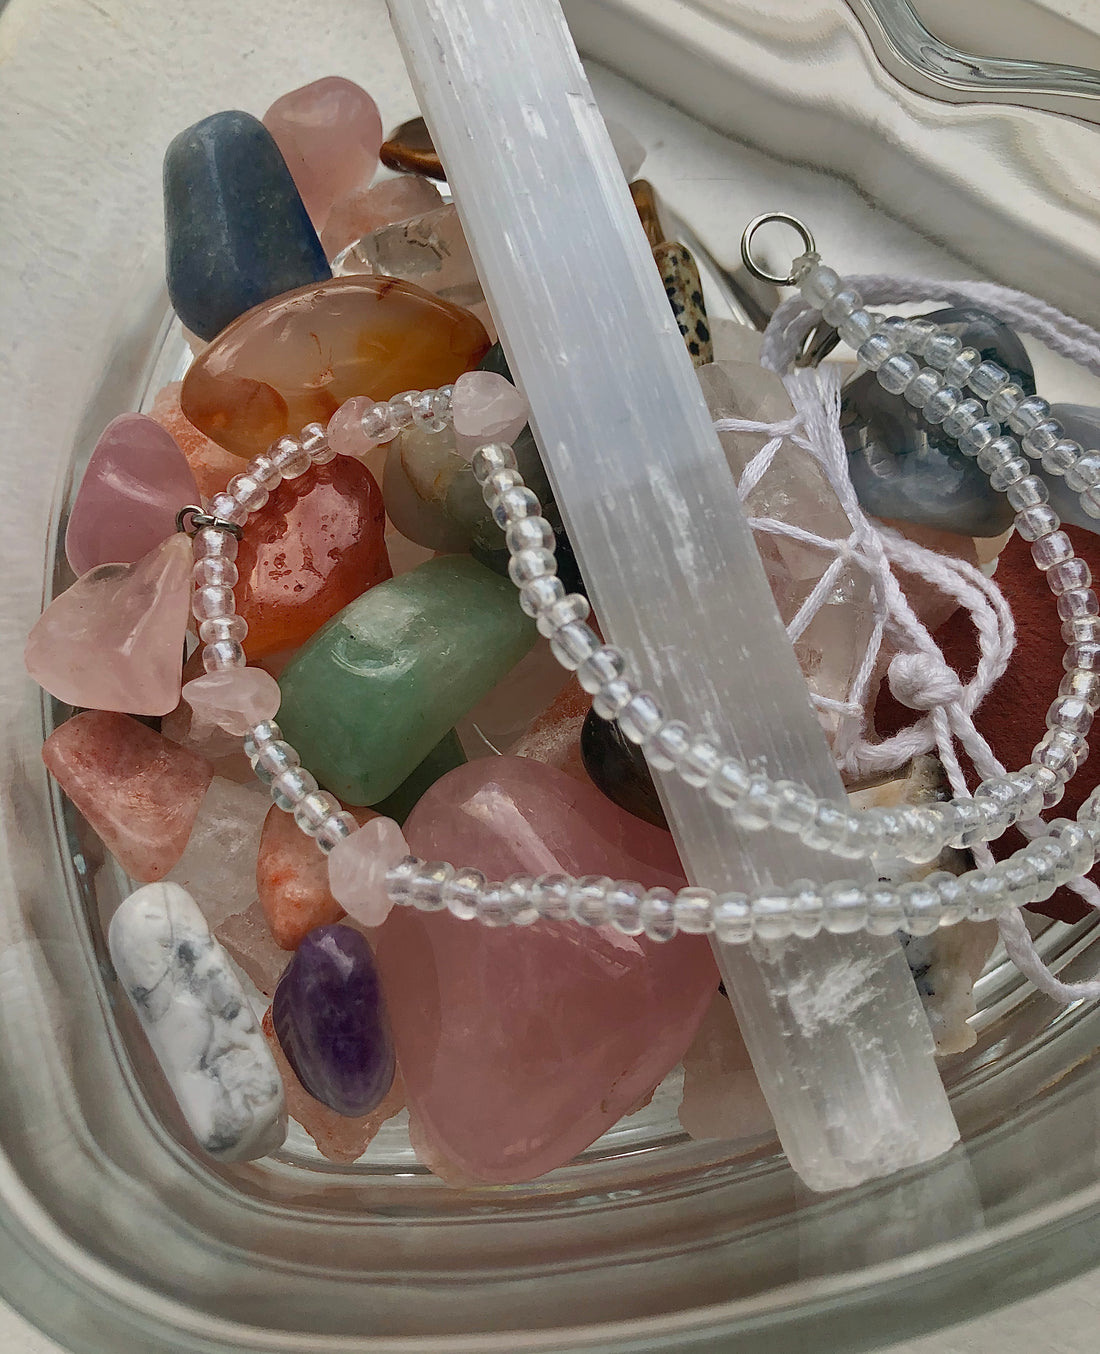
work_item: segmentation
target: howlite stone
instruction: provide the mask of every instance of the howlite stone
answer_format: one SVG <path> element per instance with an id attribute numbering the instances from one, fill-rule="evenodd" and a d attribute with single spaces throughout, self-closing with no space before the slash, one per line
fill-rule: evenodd
<path id="1" fill-rule="evenodd" d="M 871 515 L 979 537 L 994 537 L 1011 527 L 1014 514 L 1004 495 L 995 491 L 973 458 L 966 457 L 941 427 L 931 424 L 901 397 L 885 392 L 873 373 L 863 373 L 846 388 L 842 404 L 841 423 L 853 484 L 862 507 Z M 927 315 L 947 332 L 979 350 L 984 360 L 998 361 L 1028 394 L 1035 392 L 1033 369 L 1022 343 L 1012 330 L 986 313 L 973 308 L 950 308 Z"/>
<path id="2" fill-rule="evenodd" d="M 1062 424 L 1067 437 L 1076 441 L 1087 451 L 1100 450 L 1100 409 L 1080 405 L 1060 404 L 1051 407 L 1051 416 Z M 1080 527 L 1093 533 L 1100 533 L 1100 521 L 1089 516 L 1081 506 L 1078 494 L 1071 490 L 1061 476 L 1043 473 L 1036 461 L 1035 470 L 1046 482 L 1050 491 L 1050 503 L 1064 523 Z"/>
<path id="3" fill-rule="evenodd" d="M 177 135 L 166 150 L 163 172 L 167 258 L 167 283 L 172 304 L 185 326 L 208 341 L 248 309 L 285 292 L 332 277 L 319 240 L 287 165 L 268 130 L 254 116 L 235 110 L 209 116 Z"/>
<path id="4" fill-rule="evenodd" d="M 466 763 L 467 759 L 457 732 L 452 728 L 400 785 L 387 797 L 371 807 L 378 813 L 402 825 L 417 803 L 430 787 L 446 773 Z"/>
<path id="5" fill-rule="evenodd" d="M 641 748 L 625 737 L 615 723 L 601 718 L 594 710 L 590 710 L 582 726 L 580 747 L 585 769 L 593 783 L 612 801 L 635 816 L 658 827 L 667 828 L 667 823 L 653 779 Z"/>
<path id="6" fill-rule="evenodd" d="M 343 1116 L 356 1117 L 368 1114 L 382 1102 L 393 1082 L 396 1067 L 394 1049 L 381 987 L 371 948 L 361 933 L 347 926 L 335 924 L 316 928 L 305 937 L 276 987 L 271 1007 L 272 1023 L 280 1046 L 301 1084 L 314 1098 Z"/>
<path id="7" fill-rule="evenodd" d="M 536 627 L 517 605 L 514 586 L 467 556 L 447 556 L 431 560 L 369 590 L 332 619 L 299 652 L 279 677 L 283 697 L 278 719 L 283 732 L 321 783 L 349 805 L 377 805 L 401 785 L 470 708 L 486 695 L 535 643 Z"/>

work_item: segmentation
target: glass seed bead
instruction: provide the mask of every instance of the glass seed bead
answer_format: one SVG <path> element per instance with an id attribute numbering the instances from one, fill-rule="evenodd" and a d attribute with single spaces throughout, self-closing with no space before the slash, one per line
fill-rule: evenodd
<path id="1" fill-rule="evenodd" d="M 327 855 L 342 841 L 358 828 L 357 820 L 348 812 L 338 808 L 321 823 L 314 834 L 314 839 L 322 852 Z"/>
<path id="2" fill-rule="evenodd" d="M 771 894 L 764 892 L 753 897 L 750 904 L 752 917 L 754 938 L 765 942 L 783 940 L 790 936 L 793 930 L 793 919 L 790 914 L 790 899 L 785 891 L 777 891 Z"/>
<path id="3" fill-rule="evenodd" d="M 713 912 L 715 937 L 721 942 L 728 944 L 745 944 L 752 938 L 753 924 L 752 911 L 749 898 L 744 893 L 729 892 L 720 894 L 716 897 Z"/>
<path id="4" fill-rule="evenodd" d="M 615 720 L 637 692 L 635 685 L 622 677 L 603 685 L 593 696 L 592 707 L 596 714 L 605 720 Z"/>
<path id="5" fill-rule="evenodd" d="M 600 645 L 578 663 L 577 678 L 584 690 L 594 695 L 604 686 L 621 678 L 625 672 L 626 662 L 622 653 L 610 645 Z"/>
<path id="6" fill-rule="evenodd" d="M 686 754 L 691 740 L 691 734 L 686 725 L 679 721 L 671 720 L 664 722 L 653 736 L 647 748 L 647 758 L 651 766 L 658 771 L 671 771 Z"/>
<path id="7" fill-rule="evenodd" d="M 925 354 L 928 343 L 935 338 L 942 332 L 938 325 L 924 317 L 914 317 L 906 320 L 905 324 L 906 346 L 907 350 L 915 356 L 919 357 Z"/>
<path id="8" fill-rule="evenodd" d="M 984 840 L 985 819 L 981 806 L 972 798 L 957 798 L 953 804 L 953 826 L 949 844 L 959 849 L 967 849 Z"/>
<path id="9" fill-rule="evenodd" d="M 867 891 L 867 930 L 871 935 L 886 936 L 892 935 L 903 928 L 905 915 L 897 888 L 888 882 L 880 882 L 869 887 Z"/>
<path id="10" fill-rule="evenodd" d="M 927 422 L 934 424 L 940 424 L 955 411 L 962 399 L 961 391 L 955 387 L 943 386 L 928 399 L 923 408 L 923 415 Z"/>
<path id="11" fill-rule="evenodd" d="M 386 402 L 376 402 L 365 408 L 360 416 L 360 424 L 363 436 L 377 446 L 391 441 L 397 436 L 398 430 L 391 417 L 391 410 Z"/>
<path id="12" fill-rule="evenodd" d="M 1044 849 L 1044 842 L 1031 842 L 1024 850 L 1024 858 L 1034 873 L 1033 897 L 1036 902 L 1046 901 L 1053 893 L 1058 884 L 1054 861 L 1049 852 Z"/>
<path id="13" fill-rule="evenodd" d="M 701 787 L 706 784 L 718 768 L 722 760 L 720 752 L 710 741 L 704 738 L 695 738 L 690 741 L 677 761 L 675 769 L 680 778 L 693 787 Z"/>
<path id="14" fill-rule="evenodd" d="M 871 313 L 861 308 L 854 310 L 837 324 L 839 337 L 854 350 L 857 349 L 873 335 L 877 326 L 877 321 Z"/>
<path id="15" fill-rule="evenodd" d="M 909 934 L 917 937 L 929 935 L 939 929 L 942 912 L 942 904 L 937 889 L 923 880 L 904 882 L 898 889 L 899 899 L 905 918 L 903 929 Z"/>
<path id="16" fill-rule="evenodd" d="M 1100 518 L 1100 489 L 1094 487 L 1086 490 L 1080 495 L 1080 504 L 1085 513 L 1092 518 Z"/>
<path id="17" fill-rule="evenodd" d="M 1088 830 L 1079 822 L 1070 819 L 1063 818 L 1052 821 L 1049 827 L 1049 835 L 1059 842 L 1065 862 L 1065 868 L 1070 878 L 1078 877 L 1092 868 L 1096 858 L 1096 850 Z"/>
<path id="18" fill-rule="evenodd" d="M 1024 451 L 1031 457 L 1048 458 L 1056 447 L 1061 447 L 1063 456 L 1071 456 L 1074 463 L 1081 452 L 1079 445 L 1069 440 L 1064 440 L 1064 429 L 1056 420 L 1044 420 L 1023 434 L 1021 441 Z M 1051 467 L 1061 463 L 1060 459 L 1051 458 Z M 1054 473 L 1064 473 L 1064 467 Z"/>
<path id="19" fill-rule="evenodd" d="M 656 941 L 665 941 L 670 939 L 677 933 L 674 912 L 675 894 L 667 888 L 658 887 L 647 890 L 640 909 L 640 917 L 645 935 Z"/>
<path id="20" fill-rule="evenodd" d="M 1065 673 L 1059 686 L 1059 695 L 1083 700 L 1094 714 L 1100 707 L 1100 673 L 1076 670 Z"/>
<path id="21" fill-rule="evenodd" d="M 491 511 L 501 496 L 511 490 L 523 486 L 522 478 L 517 469 L 503 468 L 491 472 L 487 477 L 482 485 L 483 500 Z"/>
<path id="22" fill-rule="evenodd" d="M 205 557 L 196 561 L 192 569 L 191 580 L 199 587 L 210 585 L 231 588 L 238 582 L 239 574 L 234 561 L 222 557 Z"/>
<path id="23" fill-rule="evenodd" d="M 712 911 L 714 900 L 714 892 L 708 889 L 697 887 L 690 887 L 679 890 L 673 905 L 673 915 L 678 931 L 685 934 L 706 934 L 713 928 Z"/>
<path id="24" fill-rule="evenodd" d="M 1063 476 L 1073 472 L 1082 453 L 1081 445 L 1069 439 L 1056 440 L 1052 445 L 1036 446 L 1035 440 L 1042 430 L 1041 426 L 1023 438 L 1024 450 L 1031 456 L 1039 455 L 1043 469 L 1049 474 Z"/>
<path id="25" fill-rule="evenodd" d="M 635 936 L 643 933 L 642 909 L 645 897 L 645 889 L 634 881 L 615 881 L 607 895 L 607 904 L 610 921 L 616 930 L 628 936 Z"/>
<path id="26" fill-rule="evenodd" d="M 296 478 L 307 471 L 311 464 L 309 455 L 295 437 L 283 436 L 273 443 L 268 452 L 273 464 L 283 478 L 289 479 Z"/>
<path id="27" fill-rule="evenodd" d="M 257 511 L 267 503 L 269 496 L 268 490 L 251 476 L 246 474 L 232 476 L 228 483 L 226 491 L 250 513 Z"/>
<path id="28" fill-rule="evenodd" d="M 731 807 L 747 792 L 750 782 L 750 773 L 743 763 L 734 758 L 725 758 L 718 765 L 706 786 L 706 793 L 710 799 L 721 807 Z"/>
<path id="29" fill-rule="evenodd" d="M 856 354 L 858 362 L 869 371 L 877 371 L 885 361 L 895 354 L 897 347 L 895 340 L 889 333 L 879 330 L 865 340 L 858 348 Z"/>
<path id="30" fill-rule="evenodd" d="M 794 882 L 787 890 L 790 918 L 790 932 L 802 939 L 811 939 L 818 935 L 822 929 L 824 913 L 824 903 L 819 889 L 812 881 L 803 879 Z"/>
<path id="31" fill-rule="evenodd" d="M 202 652 L 202 659 L 205 672 L 210 673 L 246 666 L 246 655 L 240 643 L 232 639 L 220 639 L 205 645 Z"/>
<path id="32" fill-rule="evenodd" d="M 263 453 L 254 457 L 247 463 L 245 473 L 258 484 L 270 491 L 281 482 L 282 476 L 269 455 Z"/>
<path id="33" fill-rule="evenodd" d="M 638 745 L 644 746 L 662 725 L 661 712 L 654 698 L 648 692 L 637 692 L 620 713 L 617 720 L 619 729 L 628 740 Z"/>
<path id="34" fill-rule="evenodd" d="M 1094 716 L 1086 701 L 1074 697 L 1060 696 L 1049 707 L 1046 719 L 1048 730 L 1064 730 L 1070 733 L 1085 736 L 1091 727 Z"/>
<path id="35" fill-rule="evenodd" d="M 1050 404 L 1041 397 L 1034 395 L 1023 398 L 1007 416 L 1007 422 L 1014 432 L 1026 434 L 1050 418 Z"/>
<path id="36" fill-rule="evenodd" d="M 918 375 L 920 368 L 917 361 L 906 353 L 896 353 L 879 366 L 875 374 L 880 385 L 890 393 L 901 394 L 912 380 Z"/>
<path id="37" fill-rule="evenodd" d="M 571 917 L 581 925 L 596 927 L 606 924 L 608 920 L 607 894 L 614 881 L 604 876 L 589 875 L 578 878 L 569 892 L 569 909 Z"/>
<path id="38" fill-rule="evenodd" d="M 817 806 L 812 823 L 802 832 L 802 840 L 812 849 L 826 851 L 844 858 L 858 858 L 863 854 L 862 845 L 852 830 L 852 815 L 842 805 L 822 800 Z"/>
<path id="39" fill-rule="evenodd" d="M 836 294 L 841 290 L 841 278 L 833 269 L 818 262 L 808 271 L 799 284 L 799 289 L 807 304 L 819 310 Z"/>
<path id="40" fill-rule="evenodd" d="M 1071 540 L 1064 531 L 1054 531 L 1033 542 L 1031 549 L 1032 558 L 1038 568 L 1045 570 L 1074 557 L 1074 549 Z"/>
<path id="41" fill-rule="evenodd" d="M 933 396 L 942 388 L 944 383 L 943 378 L 939 373 L 926 368 L 920 372 L 909 384 L 904 391 L 904 397 L 908 403 L 918 408 L 924 407 Z"/>
<path id="42" fill-rule="evenodd" d="M 490 506 L 497 525 L 504 529 L 515 520 L 540 516 L 541 505 L 536 495 L 528 488 L 518 484 L 500 494 Z"/>
<path id="43" fill-rule="evenodd" d="M 243 617 L 235 615 L 223 616 L 202 621 L 199 626 L 199 638 L 205 644 L 211 644 L 221 640 L 232 640 L 241 641 L 246 637 L 248 629 L 247 623 Z"/>
<path id="44" fill-rule="evenodd" d="M 1017 514 L 1014 524 L 1017 531 L 1026 540 L 1033 541 L 1058 530 L 1061 521 L 1057 514 L 1046 502 L 1023 510 Z"/>
<path id="45" fill-rule="evenodd" d="M 258 779 L 266 785 L 270 785 L 277 775 L 301 765 L 298 753 L 291 745 L 280 738 L 269 741 L 257 747 L 255 754 L 249 756 L 253 769 Z"/>
<path id="46" fill-rule="evenodd" d="M 965 879 L 964 886 L 967 900 L 969 917 L 975 921 L 993 920 L 1005 906 L 1005 890 L 1002 880 L 994 873 L 974 871 Z"/>
<path id="47" fill-rule="evenodd" d="M 976 455 L 978 465 L 986 474 L 990 474 L 1018 457 L 1019 447 L 1015 439 L 1007 437 L 998 437 L 988 441 L 983 447 L 979 447 L 976 453 L 966 453 Z M 967 450 L 964 446 L 965 437 L 959 439 L 960 449 Z"/>
<path id="48" fill-rule="evenodd" d="M 420 911 L 433 912 L 442 910 L 446 907 L 442 895 L 443 886 L 456 872 L 450 863 L 438 861 L 430 861 L 424 863 L 416 872 L 410 882 L 409 901 Z"/>
<path id="49" fill-rule="evenodd" d="M 826 323 L 838 328 L 849 316 L 862 307 L 862 300 L 859 293 L 850 288 L 845 287 L 833 294 L 821 307 L 822 315 Z"/>
<path id="50" fill-rule="evenodd" d="M 246 522 L 249 514 L 247 509 L 228 493 L 223 492 L 214 495 L 211 499 L 208 506 L 209 515 L 221 521 L 228 522 L 240 526 Z"/>
<path id="51" fill-rule="evenodd" d="M 270 783 L 269 788 L 274 805 L 284 812 L 294 812 L 306 797 L 318 789 L 317 782 L 310 772 L 298 765 L 279 773 Z"/>
<path id="52" fill-rule="evenodd" d="M 536 613 L 536 625 L 539 633 L 548 638 L 558 629 L 567 624 L 586 621 L 590 614 L 590 606 L 586 598 L 580 594 L 568 594 Z"/>
<path id="53" fill-rule="evenodd" d="M 444 908 L 459 919 L 472 920 L 478 916 L 478 901 L 487 883 L 486 876 L 479 870 L 468 867 L 455 870 L 451 876 L 441 884 L 440 900 Z"/>
<path id="54" fill-rule="evenodd" d="M 1009 383 L 1010 378 L 1008 372 L 996 362 L 983 360 L 968 379 L 968 385 L 978 398 L 987 401 Z"/>
<path id="55" fill-rule="evenodd" d="M 238 541 L 234 533 L 213 527 L 203 527 L 195 535 L 192 542 L 194 558 L 198 560 L 208 558 L 220 558 L 230 561 L 236 560 L 238 549 Z"/>
<path id="56" fill-rule="evenodd" d="M 1002 388 L 988 399 L 988 409 L 990 416 L 1004 422 L 1026 397 L 1025 392 L 1017 383 L 1010 383 Z"/>
<path id="57" fill-rule="evenodd" d="M 551 649 L 560 664 L 570 670 L 575 670 L 601 647 L 598 637 L 589 625 L 582 622 L 575 622 L 560 628 L 550 639 Z"/>
<path id="58" fill-rule="evenodd" d="M 475 450 L 471 459 L 471 468 L 478 483 L 484 485 L 491 474 L 499 470 L 516 468 L 517 462 L 513 448 L 505 443 L 487 443 Z"/>
<path id="59" fill-rule="evenodd" d="M 748 789 L 732 808 L 732 817 L 742 827 L 751 831 L 759 830 L 770 826 L 774 807 L 774 797 L 768 778 L 761 773 L 751 773 Z"/>
<path id="60" fill-rule="evenodd" d="M 956 923 L 966 918 L 966 899 L 965 886 L 961 883 L 960 878 L 946 871 L 935 871 L 925 876 L 924 883 L 935 888 L 939 896 L 941 907 L 941 926 Z"/>
<path id="61" fill-rule="evenodd" d="M 1100 618 L 1092 616 L 1065 619 L 1061 629 L 1061 636 L 1065 643 L 1069 645 L 1100 643 Z"/>
<path id="62" fill-rule="evenodd" d="M 813 826 L 818 806 L 818 800 L 806 786 L 789 780 L 775 781 L 773 788 L 775 799 L 773 823 L 779 830 L 800 836 Z"/>
<path id="63" fill-rule="evenodd" d="M 1021 457 L 1015 457 L 1005 465 L 992 472 L 990 476 L 990 484 L 995 491 L 1004 492 L 1018 483 L 1029 477 L 1032 468 L 1029 461 Z"/>
<path id="64" fill-rule="evenodd" d="M 1089 672 L 1100 672 L 1100 641 L 1093 639 L 1088 639 L 1073 643 L 1072 637 L 1069 641 L 1070 645 L 1063 658 L 1063 666 L 1068 671 L 1079 670 Z"/>
<path id="65" fill-rule="evenodd" d="M 1015 513 L 1049 502 L 1049 490 L 1045 482 L 1030 472 L 1027 476 L 1008 487 L 1006 493 L 1007 500 Z"/>
<path id="66" fill-rule="evenodd" d="M 556 560 L 553 552 L 544 548 L 523 549 L 510 557 L 508 567 L 509 576 L 516 587 L 522 587 L 535 579 L 555 575 L 556 571 Z"/>
<path id="67" fill-rule="evenodd" d="M 543 516 L 528 516 L 511 521 L 506 529 L 505 538 L 509 551 L 514 554 L 527 549 L 552 549 L 555 544 L 555 534 L 549 522 Z"/>
<path id="68" fill-rule="evenodd" d="M 299 829 L 313 837 L 333 814 L 340 812 L 340 803 L 328 791 L 316 790 L 305 795 L 294 809 L 294 820 Z"/>
<path id="69" fill-rule="evenodd" d="M 282 734 L 279 725 L 273 720 L 268 720 L 255 725 L 243 739 L 243 750 L 250 761 L 254 762 L 259 754 L 261 749 L 282 740 Z"/>
<path id="70" fill-rule="evenodd" d="M 1067 467 L 1064 473 L 1067 487 L 1075 493 L 1080 494 L 1089 489 L 1100 486 L 1100 453 L 1093 451 L 1079 455 L 1074 465 Z"/>
<path id="71" fill-rule="evenodd" d="M 393 423 L 401 432 L 412 428 L 417 422 L 416 412 L 421 398 L 421 391 L 409 390 L 394 395 L 387 401 Z"/>
<path id="72" fill-rule="evenodd" d="M 970 430 L 985 414 L 985 409 L 978 400 L 968 399 L 960 402 L 950 414 L 943 421 L 944 430 L 949 436 L 957 439 Z"/>
<path id="73" fill-rule="evenodd" d="M 823 891 L 823 926 L 830 934 L 848 934 L 861 930 L 866 923 L 868 912 L 866 891 L 859 885 L 850 881 L 838 881 L 825 885 Z"/>
<path id="74" fill-rule="evenodd" d="M 556 576 L 545 576 L 533 580 L 522 587 L 519 592 L 520 607 L 528 616 L 537 617 L 544 611 L 554 606 L 566 597 L 564 586 Z"/>
<path id="75" fill-rule="evenodd" d="M 547 873 L 536 878 L 532 884 L 531 893 L 532 902 L 537 908 L 540 916 L 549 920 L 569 920 L 568 896 L 569 884 L 568 877 L 560 873 Z"/>
<path id="76" fill-rule="evenodd" d="M 1092 580 L 1091 571 L 1087 563 L 1078 557 L 1073 557 L 1051 567 L 1046 574 L 1046 581 L 1052 593 L 1059 595 L 1071 589 L 1084 589 L 1090 587 Z"/>
<path id="77" fill-rule="evenodd" d="M 198 620 L 213 619 L 233 614 L 235 607 L 234 595 L 231 587 L 215 584 L 204 584 L 196 589 L 192 597 L 192 615 Z"/>
<path id="78" fill-rule="evenodd" d="M 1063 783 L 1072 778 L 1078 768 L 1077 741 L 1066 729 L 1049 730 L 1033 749 L 1032 758 L 1039 766 L 1047 768 Z"/>
<path id="79" fill-rule="evenodd" d="M 1057 609 L 1059 617 L 1063 620 L 1067 620 L 1086 615 L 1096 615 L 1100 611 L 1095 594 L 1091 589 L 1069 589 L 1060 595 L 1057 600 Z"/>
<path id="80" fill-rule="evenodd" d="M 962 341 L 957 337 L 940 332 L 931 336 L 925 341 L 923 355 L 929 366 L 943 372 L 963 349 Z"/>
<path id="81" fill-rule="evenodd" d="M 385 880 L 387 893 L 391 900 L 399 904 L 407 902 L 411 895 L 411 889 L 419 871 L 423 866 L 424 862 L 418 858 L 410 855 L 398 862 L 386 873 Z"/>
<path id="82" fill-rule="evenodd" d="M 944 376 L 947 383 L 961 387 L 968 384 L 981 363 L 981 354 L 972 347 L 963 347 L 944 369 Z"/>

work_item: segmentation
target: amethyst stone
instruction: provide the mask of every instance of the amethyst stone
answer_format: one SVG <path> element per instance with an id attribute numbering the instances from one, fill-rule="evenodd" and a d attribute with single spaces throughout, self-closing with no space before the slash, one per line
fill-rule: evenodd
<path id="1" fill-rule="evenodd" d="M 358 1118 L 373 1111 L 389 1091 L 395 1074 L 394 1048 L 381 986 L 370 946 L 360 933 L 342 924 L 317 927 L 304 938 L 274 992 L 272 1018 L 276 1035 L 290 1065 L 308 1093 L 340 1115 Z"/>

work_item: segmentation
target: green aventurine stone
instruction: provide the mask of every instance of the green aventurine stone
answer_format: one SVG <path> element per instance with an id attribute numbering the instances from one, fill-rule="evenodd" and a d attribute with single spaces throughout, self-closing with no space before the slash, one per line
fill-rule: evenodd
<path id="1" fill-rule="evenodd" d="M 397 789 L 454 726 L 535 644 L 535 624 L 521 611 L 514 586 L 467 556 L 449 556 L 427 561 L 414 570 L 372 588 L 334 617 L 306 644 L 278 678 L 283 700 L 277 717 L 284 734 L 322 786 L 352 805 L 374 805 Z"/>
<path id="2" fill-rule="evenodd" d="M 388 817 L 402 825 L 424 793 L 446 773 L 466 763 L 467 759 L 457 732 L 452 728 L 443 739 L 396 789 L 382 800 L 371 806 L 375 811 Z"/>

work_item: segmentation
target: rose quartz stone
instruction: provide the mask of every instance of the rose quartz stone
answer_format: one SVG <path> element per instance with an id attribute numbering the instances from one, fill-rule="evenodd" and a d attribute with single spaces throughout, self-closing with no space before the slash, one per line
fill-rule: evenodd
<path id="1" fill-rule="evenodd" d="M 356 188 L 335 201 L 320 237 L 327 256 L 331 259 L 349 244 L 386 225 L 418 216 L 443 205 L 443 200 L 438 190 L 430 180 L 414 175 L 403 175 L 365 188 Z"/>
<path id="2" fill-rule="evenodd" d="M 240 459 L 206 436 L 187 419 L 180 406 L 181 382 L 174 382 L 162 388 L 155 397 L 150 416 L 170 433 L 187 460 L 203 498 L 208 500 L 224 490 L 230 478 L 242 471 Z"/>
<path id="3" fill-rule="evenodd" d="M 693 1139 L 722 1139 L 742 1142 L 775 1136 L 774 1122 L 761 1090 L 730 1002 L 723 993 L 716 992 L 695 1038 L 684 1056 L 684 1089 L 678 1117 L 684 1129 Z"/>
<path id="4" fill-rule="evenodd" d="M 171 436 L 159 423 L 142 414 L 125 414 L 113 420 L 100 436 L 84 474 L 66 529 L 65 548 L 68 561 L 78 576 L 101 564 L 112 562 L 134 563 L 176 530 L 175 515 L 182 506 L 199 502 L 199 491 L 188 462 Z"/>
<path id="5" fill-rule="evenodd" d="M 182 855 L 214 772 L 209 763 L 135 720 L 114 712 L 86 711 L 61 724 L 44 743 L 42 754 L 46 767 L 130 877 L 146 884 L 163 878 Z"/>
<path id="6" fill-rule="evenodd" d="M 457 450 L 469 460 L 477 448 L 487 442 L 496 441 L 511 444 L 527 423 L 529 415 L 527 403 L 515 386 L 498 373 L 475 371 L 462 374 L 455 383 L 452 406 Z"/>
<path id="7" fill-rule="evenodd" d="M 262 1021 L 262 1029 L 269 1042 L 284 1085 L 288 1113 L 313 1139 L 319 1152 L 329 1160 L 345 1164 L 358 1160 L 385 1122 L 399 1113 L 405 1107 L 405 1092 L 400 1069 L 396 1071 L 393 1083 L 385 1098 L 370 1114 L 360 1117 L 345 1117 L 313 1098 L 302 1086 L 286 1058 L 275 1034 L 269 1008 Z"/>
<path id="8" fill-rule="evenodd" d="M 275 943 L 259 901 L 254 901 L 243 911 L 232 913 L 214 927 L 214 936 L 261 993 L 269 997 L 273 995 L 276 984 L 290 961 L 290 954 Z"/>
<path id="9" fill-rule="evenodd" d="M 295 824 L 293 816 L 273 807 L 264 821 L 256 866 L 256 886 L 260 904 L 275 942 L 285 950 L 295 950 L 310 929 L 338 921 L 344 916 L 344 908 L 330 890 L 328 862 L 313 840 L 307 837 Z M 359 822 L 367 822 L 375 816 L 369 808 L 354 811 Z"/>
<path id="10" fill-rule="evenodd" d="M 329 887 L 334 897 L 353 918 L 368 927 L 379 927 L 389 914 L 392 905 L 385 888 L 385 874 L 409 853 L 409 847 L 399 825 L 394 820 L 377 815 L 337 845 L 329 855 L 327 869 Z"/>
<path id="11" fill-rule="evenodd" d="M 192 548 L 188 537 L 175 533 L 135 564 L 104 564 L 90 571 L 51 602 L 30 632 L 24 654 L 27 670 L 33 679 L 58 699 L 70 705 L 145 715 L 165 715 L 175 708 L 180 698 L 183 643 L 190 615 Z"/>
<path id="12" fill-rule="evenodd" d="M 276 679 L 261 668 L 246 667 L 205 674 L 188 682 L 182 688 L 182 697 L 192 708 L 196 720 L 203 724 L 214 725 L 232 735 L 243 736 L 256 724 L 276 718 L 280 703 L 280 690 Z"/>
<path id="13" fill-rule="evenodd" d="M 272 104 L 262 119 L 284 158 L 316 230 L 323 228 L 335 200 L 369 183 L 376 170 L 383 136 L 381 119 L 375 102 L 363 88 L 344 78 L 330 75 L 283 95 Z"/>
<path id="14" fill-rule="evenodd" d="M 450 915 L 397 907 L 378 933 L 377 956 L 412 1113 L 431 1159 L 445 1160 L 456 1177 L 503 1184 L 530 1179 L 569 1161 L 645 1097 L 683 1057 L 719 982 L 706 939 L 684 935 L 664 944 L 564 922 L 492 929 Z M 625 813 L 595 790 L 546 765 L 506 756 L 469 763 L 450 772 L 427 791 L 406 822 L 405 833 L 414 855 L 477 867 L 498 881 L 516 872 L 592 873 L 675 887 L 685 882 L 670 835 Z"/>

